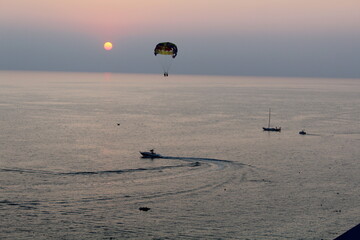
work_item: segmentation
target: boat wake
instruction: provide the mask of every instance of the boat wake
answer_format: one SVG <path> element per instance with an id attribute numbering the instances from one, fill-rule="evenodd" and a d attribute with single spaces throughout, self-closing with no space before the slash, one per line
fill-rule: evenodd
<path id="1" fill-rule="evenodd" d="M 226 164 L 247 165 L 228 160 L 224 160 L 211 158 L 184 157 L 163 156 L 162 159 L 174 160 L 178 160 L 187 162 L 186 164 L 170 165 L 142 168 L 125 169 L 111 170 L 87 171 L 79 171 L 61 172 L 44 170 L 40 170 L 19 168 L 4 168 L 0 169 L 0 172 L 15 172 L 23 174 L 31 174 L 54 175 L 89 175 L 110 174 L 119 174 L 140 172 L 153 171 L 159 171 L 167 169 L 183 168 L 188 167 L 197 167 L 204 163 L 212 163 L 216 165 L 220 168 L 224 168 L 225 163 Z"/>
<path id="2" fill-rule="evenodd" d="M 17 187 L 26 189 L 22 182 L 31 179 L 37 180 L 35 189 L 51 188 L 55 191 L 49 191 L 46 195 L 42 195 L 50 205 L 61 208 L 65 205 L 79 207 L 92 202 L 94 206 L 103 206 L 103 204 L 121 203 L 124 207 L 129 206 L 129 208 L 143 206 L 160 206 L 164 203 L 181 199 L 196 199 L 200 196 L 211 199 L 219 197 L 219 194 L 226 194 L 227 190 L 235 189 L 240 184 L 246 182 L 253 184 L 263 184 L 265 181 L 263 176 L 259 176 L 258 171 L 247 165 L 235 161 L 212 158 L 190 157 L 165 156 L 153 162 L 145 162 L 146 166 L 136 168 L 105 170 L 75 171 L 58 170 L 58 171 L 30 169 L 10 167 L 6 168 L 0 168 L 0 174 L 16 175 L 12 179 L 22 179 Z M 8 198 L 0 202 L 0 207 L 17 207 L 25 210 L 42 208 L 42 202 L 36 198 L 28 201 Z M 62 197 L 72 195 L 76 191 L 76 198 Z M 51 194 L 57 191 L 62 192 L 61 196 Z M 31 202 L 40 202 L 35 206 L 31 205 Z"/>
<path id="3" fill-rule="evenodd" d="M 48 171 L 38 170 L 29 169 L 13 168 L 8 168 L 0 169 L 0 172 L 12 172 L 32 174 L 54 175 L 89 175 L 110 174 L 118 174 L 131 173 L 149 171 L 159 171 L 167 169 L 181 168 L 186 167 L 192 167 L 195 165 L 193 164 L 182 164 L 178 165 L 160 166 L 159 167 L 139 168 L 130 169 L 110 170 L 91 171 L 63 172 Z"/>
<path id="4" fill-rule="evenodd" d="M 236 166 L 240 166 L 240 167 L 244 166 L 253 167 L 253 166 L 246 164 L 230 160 L 226 160 L 211 158 L 207 158 L 189 157 L 180 157 L 166 156 L 161 157 L 164 159 L 179 160 L 185 161 L 188 162 L 192 162 L 193 164 L 206 163 L 210 163 L 215 164 L 219 166 L 231 165 Z"/>
<path id="5" fill-rule="evenodd" d="M 164 159 L 185 160 L 183 161 L 200 161 L 217 162 L 230 163 L 234 163 L 234 162 L 229 160 L 225 160 L 209 158 L 202 158 L 186 157 L 176 157 L 166 156 L 161 157 Z"/>

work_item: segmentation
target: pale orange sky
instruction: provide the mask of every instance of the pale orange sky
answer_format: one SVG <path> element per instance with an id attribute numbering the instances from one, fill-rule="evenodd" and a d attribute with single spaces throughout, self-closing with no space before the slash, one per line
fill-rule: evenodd
<path id="1" fill-rule="evenodd" d="M 93 34 L 102 34 L 107 35 L 132 33 L 141 34 L 161 28 L 191 33 L 210 30 L 222 32 L 249 31 L 308 31 L 312 32 L 323 31 L 349 30 L 360 27 L 360 1 L 356 0 L 239 0 L 111 0 L 17 0 L 1 0 L 0 17 L 1 22 L 13 25 L 20 25 L 46 27 L 64 28 L 87 32 Z"/>

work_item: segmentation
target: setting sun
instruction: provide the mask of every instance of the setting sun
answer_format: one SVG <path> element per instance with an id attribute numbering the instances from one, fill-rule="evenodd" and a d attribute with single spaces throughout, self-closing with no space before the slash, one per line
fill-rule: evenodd
<path id="1" fill-rule="evenodd" d="M 112 49 L 112 43 L 110 42 L 106 42 L 104 45 L 104 49 L 108 51 Z"/>

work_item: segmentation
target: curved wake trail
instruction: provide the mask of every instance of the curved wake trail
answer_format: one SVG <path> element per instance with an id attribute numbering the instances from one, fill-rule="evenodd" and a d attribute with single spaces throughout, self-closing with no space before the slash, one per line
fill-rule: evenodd
<path id="1" fill-rule="evenodd" d="M 132 169 L 114 170 L 94 171 L 73 172 L 61 173 L 57 173 L 60 175 L 85 175 L 104 174 L 112 174 L 112 173 L 116 174 L 129 173 L 147 171 L 158 171 L 168 169 L 178 168 L 187 167 L 191 166 L 191 164 L 180 164 L 182 165 L 166 166 L 157 167 L 147 168 L 138 168 Z"/>
<path id="2" fill-rule="evenodd" d="M 191 162 L 194 164 L 203 162 L 206 163 L 213 163 L 219 166 L 224 166 L 224 164 L 229 164 L 241 166 L 246 166 L 253 167 L 253 166 L 246 164 L 241 163 L 229 160 L 216 159 L 212 158 L 207 158 L 189 157 L 178 157 L 166 156 L 161 157 L 164 159 L 180 160 L 184 161 Z"/>
<path id="3" fill-rule="evenodd" d="M 185 157 L 163 156 L 162 159 L 177 160 L 188 162 L 187 164 L 172 165 L 168 165 L 155 167 L 139 168 L 127 169 L 109 170 L 89 171 L 58 172 L 54 171 L 40 170 L 29 169 L 17 168 L 6 168 L 0 169 L 0 172 L 13 172 L 31 174 L 54 175 L 89 175 L 112 174 L 119 174 L 140 172 L 153 171 L 159 171 L 167 169 L 171 169 L 189 167 L 197 167 L 201 165 L 201 163 L 213 163 L 222 169 L 226 164 L 247 165 L 228 160 L 224 160 L 211 158 Z"/>
<path id="4" fill-rule="evenodd" d="M 204 161 L 217 162 L 230 163 L 234 163 L 234 162 L 229 160 L 225 160 L 209 158 L 202 158 L 186 157 L 176 157 L 166 156 L 161 157 L 164 159 L 184 160 L 193 161 Z"/>

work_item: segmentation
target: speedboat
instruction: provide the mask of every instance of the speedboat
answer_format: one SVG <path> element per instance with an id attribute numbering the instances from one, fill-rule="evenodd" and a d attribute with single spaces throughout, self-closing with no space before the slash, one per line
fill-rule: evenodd
<path id="1" fill-rule="evenodd" d="M 156 158 L 162 158 L 162 155 L 158 154 L 153 151 L 150 150 L 150 152 L 141 152 L 140 150 L 140 154 L 141 154 L 143 158 L 153 158 L 151 159 Z"/>
<path id="2" fill-rule="evenodd" d="M 305 130 L 302 130 L 298 133 L 301 135 L 306 135 L 306 134 Z"/>

